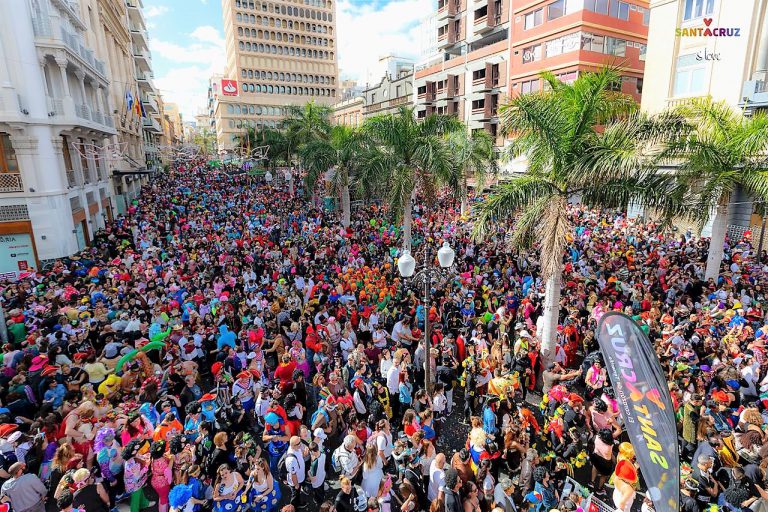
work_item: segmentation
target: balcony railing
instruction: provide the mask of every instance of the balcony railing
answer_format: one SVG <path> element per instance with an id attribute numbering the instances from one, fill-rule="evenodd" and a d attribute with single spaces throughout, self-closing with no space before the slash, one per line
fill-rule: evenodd
<path id="1" fill-rule="evenodd" d="M 10 173 L 0 173 L 0 193 L 17 192 L 23 192 L 23 182 L 20 174 Z"/>
<path id="2" fill-rule="evenodd" d="M 46 96 L 46 103 L 49 117 L 58 116 L 64 115 L 64 111 L 63 100 Z"/>
<path id="3" fill-rule="evenodd" d="M 87 120 L 91 120 L 90 111 L 90 110 L 86 105 L 78 104 L 75 108 L 76 112 L 76 115 L 81 118 Z"/>
<path id="4" fill-rule="evenodd" d="M 67 180 L 68 186 L 73 187 L 79 186 L 80 185 L 77 171 L 71 169 L 66 171 Z"/>
<path id="5" fill-rule="evenodd" d="M 93 111 L 91 114 L 92 121 L 96 122 L 98 124 L 104 124 L 104 122 L 103 115 L 98 111 Z"/>

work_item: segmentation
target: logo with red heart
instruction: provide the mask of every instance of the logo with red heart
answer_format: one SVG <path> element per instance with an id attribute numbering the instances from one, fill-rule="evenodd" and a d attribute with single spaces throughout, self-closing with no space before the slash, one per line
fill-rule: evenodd
<path id="1" fill-rule="evenodd" d="M 704 18 L 703 20 L 704 24 L 708 27 L 710 26 L 713 20 L 712 18 Z"/>

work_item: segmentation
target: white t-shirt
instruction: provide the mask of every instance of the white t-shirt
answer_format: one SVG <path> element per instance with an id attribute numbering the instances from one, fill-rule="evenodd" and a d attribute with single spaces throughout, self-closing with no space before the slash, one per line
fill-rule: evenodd
<path id="1" fill-rule="evenodd" d="M 400 336 L 407 335 L 411 335 L 411 330 L 403 325 L 402 321 L 398 321 L 394 326 L 391 335 L 392 339 L 396 342 L 400 342 L 407 341 L 407 343 L 410 343 L 410 340 L 406 340 Z"/>
<path id="2" fill-rule="evenodd" d="M 305 463 L 301 449 L 295 450 L 293 448 L 289 448 L 286 457 L 285 462 L 288 475 L 288 480 L 292 485 L 293 481 L 291 475 L 296 475 L 299 484 L 303 483 L 306 476 L 305 467 Z"/>
<path id="3" fill-rule="evenodd" d="M 386 376 L 387 380 L 387 387 L 391 397 L 395 395 L 395 394 L 399 394 L 399 377 L 400 371 L 398 365 L 393 365 L 388 371 Z"/>
<path id="4" fill-rule="evenodd" d="M 444 487 L 444 482 L 445 474 L 443 469 L 437 467 L 434 460 L 432 462 L 429 471 L 430 478 L 428 487 L 427 496 L 430 501 L 437 499 L 439 491 Z"/>
<path id="5" fill-rule="evenodd" d="M 316 474 L 312 483 L 312 488 L 318 488 L 322 487 L 326 477 L 325 465 L 326 461 L 326 454 L 321 452 L 321 453 L 316 460 L 317 462 L 316 470 Z M 310 461 L 310 469 L 314 463 L 315 465 L 315 461 Z"/>
<path id="6" fill-rule="evenodd" d="M 379 433 L 376 442 L 378 451 L 383 452 L 386 459 L 389 459 L 394 448 L 391 434 Z"/>

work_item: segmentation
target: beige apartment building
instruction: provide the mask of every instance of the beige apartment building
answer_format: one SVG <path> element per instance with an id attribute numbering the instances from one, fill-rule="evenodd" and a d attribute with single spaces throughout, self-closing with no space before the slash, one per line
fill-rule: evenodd
<path id="1" fill-rule="evenodd" d="M 236 146 L 239 139 L 249 127 L 259 128 L 264 127 L 277 128 L 285 114 L 287 105 L 302 105 L 311 100 L 321 104 L 332 105 L 338 100 L 338 69 L 337 62 L 335 0 L 222 0 L 227 61 L 225 73 L 216 92 L 210 87 L 209 102 L 215 122 L 219 150 L 227 150 Z"/>
<path id="2" fill-rule="evenodd" d="M 653 0 L 650 4 L 650 20 L 645 77 L 645 82 L 653 87 L 642 98 L 642 109 L 650 113 L 656 113 L 698 98 L 710 96 L 717 101 L 724 101 L 748 115 L 768 108 L 768 0 Z M 738 189 L 731 199 L 727 224 L 730 235 L 738 237 L 747 229 L 759 234 L 762 219 L 754 210 L 754 204 L 745 192 Z M 711 223 L 707 223 L 700 232 L 706 237 L 711 233 Z M 698 226 L 691 226 L 695 232 Z"/>
<path id="3" fill-rule="evenodd" d="M 749 110 L 768 107 L 768 0 L 738 0 L 737 4 L 732 0 L 653 0 L 650 4 L 651 11 L 645 77 L 645 82 L 652 85 L 651 94 L 643 95 L 642 106 L 645 111 L 654 113 L 697 97 L 711 96 L 716 100 L 723 100 L 734 106 L 745 107 Z"/>
<path id="4" fill-rule="evenodd" d="M 354 127 L 358 127 L 362 125 L 363 120 L 365 100 L 363 96 L 357 96 L 340 102 L 333 105 L 333 118 L 334 124 Z"/>

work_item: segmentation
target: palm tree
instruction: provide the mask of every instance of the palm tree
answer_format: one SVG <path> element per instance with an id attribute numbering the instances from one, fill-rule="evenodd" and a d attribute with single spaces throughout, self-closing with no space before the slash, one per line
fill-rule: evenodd
<path id="1" fill-rule="evenodd" d="M 388 201 L 397 221 L 403 221 L 403 243 L 405 249 L 410 250 L 412 243 L 412 209 L 416 191 L 422 191 L 428 201 L 435 201 L 437 184 L 449 182 L 450 173 L 450 153 L 444 137 L 447 133 L 463 129 L 463 124 L 454 117 L 434 114 L 421 121 L 415 119 L 413 107 L 402 106 L 396 114 L 380 115 L 366 120 L 363 130 L 370 135 L 378 150 L 372 161 L 372 168 L 386 176 Z"/>
<path id="2" fill-rule="evenodd" d="M 502 106 L 500 111 L 503 128 L 516 136 L 511 146 L 511 156 L 526 155 L 529 165 L 527 173 L 500 185 L 476 210 L 473 234 L 478 240 L 486 237 L 497 222 L 504 226 L 513 221 L 511 245 L 519 249 L 536 243 L 540 256 L 540 274 L 546 285 L 543 328 L 540 334 L 543 357 L 550 362 L 554 355 L 561 289 L 560 285 L 567 239 L 572 229 L 567 209 L 569 200 L 578 196 L 589 207 L 624 208 L 633 199 L 670 215 L 685 213 L 683 195 L 685 188 L 671 176 L 656 173 L 652 149 L 656 147 L 665 133 L 679 128 L 680 121 L 671 115 L 653 119 L 637 113 L 637 105 L 631 98 L 611 91 L 621 78 L 613 69 L 603 69 L 595 73 L 582 74 L 573 84 L 560 83 L 550 72 L 542 75 L 552 90 L 518 96 Z"/>
<path id="3" fill-rule="evenodd" d="M 331 129 L 330 116 L 332 112 L 332 108 L 328 106 L 316 104 L 313 100 L 302 106 L 287 106 L 287 115 L 282 124 L 288 144 L 288 151 L 292 156 L 296 154 L 300 146 L 316 139 L 328 139 Z"/>
<path id="4" fill-rule="evenodd" d="M 465 216 L 468 211 L 468 178 L 475 176 L 477 183 L 477 187 L 481 190 L 488 174 L 495 172 L 496 156 L 493 138 L 485 130 L 476 130 L 471 133 L 465 130 L 460 130 L 449 133 L 446 138 L 450 155 L 452 173 L 449 185 L 453 190 L 457 191 L 461 201 L 461 215 Z"/>
<path id="5" fill-rule="evenodd" d="M 285 134 L 279 130 L 268 128 L 260 128 L 248 127 L 244 135 L 239 137 L 238 144 L 242 149 L 249 148 L 253 149 L 263 146 L 268 146 L 266 157 L 268 167 L 274 169 L 279 163 L 290 164 L 290 155 L 288 151 L 289 144 Z"/>
<path id="6" fill-rule="evenodd" d="M 676 112 L 684 117 L 692 127 L 670 142 L 667 148 L 667 160 L 674 165 L 679 165 L 679 176 L 697 195 L 700 206 L 699 211 L 704 222 L 708 216 L 712 221 L 712 230 L 705 274 L 705 278 L 717 280 L 721 266 L 728 219 L 730 198 L 739 187 L 758 200 L 768 201 L 768 162 L 765 155 L 768 150 L 768 116 L 759 113 L 749 119 L 723 102 L 715 102 L 710 98 L 695 100 L 678 108 Z"/>
<path id="7" fill-rule="evenodd" d="M 351 219 L 350 188 L 352 182 L 361 179 L 366 164 L 370 157 L 371 148 L 368 137 L 360 130 L 345 126 L 336 126 L 331 129 L 327 139 L 318 138 L 303 145 L 299 151 L 299 155 L 303 166 L 307 171 L 305 180 L 308 190 L 312 190 L 329 178 L 335 194 L 341 196 L 342 226 L 349 227 Z"/>

